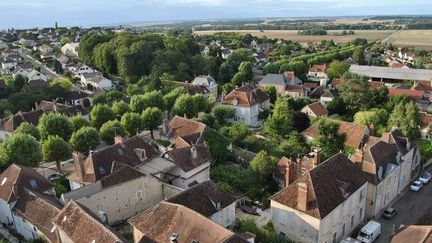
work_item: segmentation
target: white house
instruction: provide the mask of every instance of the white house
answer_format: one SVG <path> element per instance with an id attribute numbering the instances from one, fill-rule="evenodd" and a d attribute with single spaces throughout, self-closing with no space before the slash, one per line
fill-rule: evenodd
<path id="1" fill-rule="evenodd" d="M 1 63 L 1 66 L 3 70 L 9 69 L 8 70 L 15 68 L 17 64 L 17 61 L 11 59 L 7 59 L 5 60 Z"/>
<path id="2" fill-rule="evenodd" d="M 78 54 L 79 42 L 74 42 L 76 43 L 68 43 L 61 47 L 61 52 L 65 55 L 69 57 L 78 57 Z"/>
<path id="3" fill-rule="evenodd" d="M 358 167 L 356 167 L 344 154 L 340 153 L 335 155 L 311 170 L 304 173 L 301 177 L 278 193 L 271 197 L 271 208 L 272 222 L 277 233 L 287 237 L 296 242 L 324 243 L 339 242 L 346 237 L 356 228 L 364 222 L 365 214 L 367 187 L 367 179 Z"/>
<path id="4" fill-rule="evenodd" d="M 270 109 L 270 101 L 269 96 L 265 92 L 258 88 L 254 88 L 250 85 L 245 85 L 245 86 L 235 89 L 227 95 L 222 97 L 221 103 L 235 108 L 236 112 L 235 120 L 243 123 L 249 126 L 255 127 L 260 125 L 259 120 L 259 114 L 260 110 L 266 109 Z"/>
<path id="5" fill-rule="evenodd" d="M 51 242 L 56 242 L 56 235 L 50 230 L 54 227 L 51 221 L 60 210 L 61 205 L 56 198 L 52 183 L 31 168 L 18 165 L 12 163 L 0 176 L 0 222 L 10 229 L 15 231 L 19 234 L 27 241 L 43 238 Z"/>
<path id="6" fill-rule="evenodd" d="M 259 87 L 262 88 L 271 87 L 275 87 L 277 91 L 278 94 L 282 96 L 288 95 L 292 95 L 293 92 L 299 93 L 299 89 L 300 89 L 300 93 L 304 93 L 303 87 L 302 85 L 303 81 L 296 77 L 294 72 L 290 72 L 288 71 L 283 74 L 268 74 L 262 78 L 262 79 L 259 83 Z M 304 96 L 304 94 L 302 95 L 300 94 L 296 96 Z"/>
<path id="7" fill-rule="evenodd" d="M 83 73 L 84 74 L 95 73 L 100 73 L 98 72 L 97 72 L 88 66 L 84 64 L 78 64 L 78 65 L 72 68 L 71 70 L 75 75 L 77 77 L 81 77 Z"/>
<path id="8" fill-rule="evenodd" d="M 3 49 L 9 48 L 8 47 L 8 46 L 4 41 L 0 40 L 0 50 Z"/>
<path id="9" fill-rule="evenodd" d="M 81 74 L 81 83 L 85 86 L 89 85 L 96 89 L 106 90 L 108 91 L 112 89 L 113 87 L 112 81 L 106 78 L 101 74 L 98 72 L 94 72 L 92 73 L 85 73 Z"/>
<path id="10" fill-rule="evenodd" d="M 206 75 L 196 76 L 195 78 L 192 82 L 193 85 L 198 86 L 202 85 L 208 89 L 210 93 L 210 96 L 217 98 L 217 84 L 214 78 L 210 75 L 204 76 Z"/>
<path id="11" fill-rule="evenodd" d="M 326 73 L 327 69 L 327 65 L 325 64 L 315 64 L 310 67 L 309 66 L 308 75 L 308 79 L 315 81 L 320 83 L 321 86 L 326 87 L 329 80 L 327 75 Z"/>
<path id="12" fill-rule="evenodd" d="M 177 187 L 183 188 L 187 188 L 196 184 L 204 182 L 210 180 L 210 167 L 211 157 L 209 149 L 206 144 L 196 144 L 189 145 L 183 141 L 181 142 L 186 145 L 182 146 L 177 141 L 176 148 L 171 150 L 167 150 L 163 157 L 167 159 L 176 165 L 176 166 L 167 171 L 163 176 L 162 180 L 166 181 L 173 185 Z"/>
<path id="13" fill-rule="evenodd" d="M 48 80 L 46 75 L 36 70 L 32 70 L 27 76 L 28 82 L 32 81 L 33 80 L 41 80 L 46 81 Z"/>
<path id="14" fill-rule="evenodd" d="M 183 205 L 197 212 L 224 227 L 231 227 L 235 222 L 235 209 L 236 199 L 230 194 L 219 188 L 214 182 L 210 180 L 193 186 L 167 200 L 169 202 Z"/>

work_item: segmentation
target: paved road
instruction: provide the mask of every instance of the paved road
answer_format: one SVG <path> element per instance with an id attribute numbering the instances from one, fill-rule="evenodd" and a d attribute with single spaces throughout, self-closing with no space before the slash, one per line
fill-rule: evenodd
<path id="1" fill-rule="evenodd" d="M 378 220 L 382 225 L 382 233 L 377 242 L 380 243 L 385 243 L 389 242 L 390 237 L 393 233 L 393 230 L 398 228 L 402 224 L 415 224 L 419 218 L 425 214 L 427 210 L 431 207 L 430 203 L 432 200 L 432 181 L 426 185 L 418 192 L 408 191 L 397 200 L 393 205 L 398 210 L 398 214 L 391 220 L 386 220 L 382 218 Z M 427 171 L 431 171 L 430 167 Z"/>
<path id="2" fill-rule="evenodd" d="M 41 68 L 42 73 L 46 74 L 47 75 L 52 79 L 62 77 L 59 75 L 51 69 L 49 68 L 44 64 L 35 59 L 29 55 L 27 53 L 30 51 L 25 49 L 21 55 L 25 61 L 31 62 L 32 64 L 33 65 Z"/>
<path id="3" fill-rule="evenodd" d="M 51 175 L 54 174 L 59 174 L 58 170 L 57 170 L 55 162 L 49 162 L 42 164 L 37 168 L 37 172 L 38 172 L 46 178 Z M 64 173 L 67 174 L 73 171 L 74 170 L 74 166 L 73 159 L 68 159 L 68 160 L 61 162 L 62 168 Z"/>

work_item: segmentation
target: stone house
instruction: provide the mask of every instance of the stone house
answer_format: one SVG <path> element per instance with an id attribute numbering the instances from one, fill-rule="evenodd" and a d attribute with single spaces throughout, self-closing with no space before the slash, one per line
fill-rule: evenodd
<path id="1" fill-rule="evenodd" d="M 202 75 L 194 78 L 194 79 L 191 83 L 192 85 L 199 86 L 201 85 L 205 87 L 209 90 L 209 96 L 215 98 L 216 100 L 217 96 L 217 84 L 215 79 L 210 75 L 204 76 L 206 75 Z"/>
<path id="2" fill-rule="evenodd" d="M 281 191 L 271 197 L 271 207 L 272 221 L 277 234 L 286 236 L 296 242 L 318 242 L 320 243 L 339 242 L 351 233 L 357 227 L 364 222 L 365 214 L 367 187 L 367 179 L 360 169 L 355 165 L 344 155 L 339 153 L 325 161 L 311 170 L 307 171 L 300 177 Z"/>
<path id="3" fill-rule="evenodd" d="M 317 102 L 307 105 L 301 109 L 301 113 L 302 112 L 308 115 L 309 118 L 312 119 L 319 117 L 326 116 L 328 115 L 328 111 L 327 110 L 322 103 L 318 102 Z"/>
<path id="4" fill-rule="evenodd" d="M 294 72 L 286 72 L 283 74 L 268 74 L 262 78 L 262 79 L 259 83 L 259 87 L 261 88 L 265 88 L 271 86 L 275 87 L 277 91 L 278 94 L 282 96 L 289 94 L 287 91 L 290 91 L 290 87 L 287 88 L 288 85 L 292 85 L 293 87 L 302 86 L 303 81 L 299 79 L 299 78 L 295 76 Z"/>

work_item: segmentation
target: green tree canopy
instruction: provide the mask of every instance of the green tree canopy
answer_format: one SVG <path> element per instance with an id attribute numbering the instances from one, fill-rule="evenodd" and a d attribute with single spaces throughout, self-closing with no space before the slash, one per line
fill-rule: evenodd
<path id="1" fill-rule="evenodd" d="M 185 89 L 182 87 L 178 87 L 168 92 L 170 93 L 165 94 L 163 98 L 166 104 L 167 109 L 170 111 L 174 105 L 178 97 L 182 95 L 187 93 Z"/>
<path id="2" fill-rule="evenodd" d="M 350 66 L 346 63 L 342 61 L 335 60 L 330 63 L 326 73 L 327 73 L 329 80 L 333 80 L 335 78 L 341 78 L 348 70 Z"/>
<path id="3" fill-rule="evenodd" d="M 68 118 L 71 123 L 73 128 L 73 131 L 76 131 L 83 127 L 88 126 L 90 125 L 89 121 L 88 121 L 81 115 L 76 115 Z"/>
<path id="4" fill-rule="evenodd" d="M 20 125 L 16 130 L 15 128 L 14 134 L 22 133 L 23 134 L 27 134 L 32 136 L 37 140 L 39 141 L 40 139 L 40 133 L 38 129 L 34 125 L 27 122 L 24 122 L 20 124 Z"/>
<path id="5" fill-rule="evenodd" d="M 183 116 L 186 115 L 186 117 L 191 118 L 196 117 L 198 114 L 198 109 L 197 105 L 198 105 L 195 101 L 193 97 L 188 94 L 184 94 L 180 96 L 179 96 L 176 101 L 173 107 L 172 112 L 173 115 Z"/>
<path id="6" fill-rule="evenodd" d="M 123 136 L 127 134 L 123 127 L 122 127 L 120 122 L 117 120 L 111 120 L 109 121 L 108 121 L 102 125 L 99 132 L 101 140 L 105 142 L 106 144 L 110 145 L 114 144 L 114 139 L 116 135 Z"/>
<path id="7" fill-rule="evenodd" d="M 420 122 L 419 114 L 419 110 L 415 103 L 411 101 L 411 102 L 405 104 L 402 102 L 396 105 L 390 117 L 389 121 L 389 125 L 395 127 L 399 128 L 405 135 L 413 139 L 418 138 L 420 134 L 419 130 Z"/>
<path id="8" fill-rule="evenodd" d="M 71 147 L 75 150 L 86 154 L 91 150 L 95 149 L 97 145 L 99 145 L 100 140 L 98 131 L 95 128 L 91 127 L 84 127 L 73 133 L 70 142 Z"/>
<path id="9" fill-rule="evenodd" d="M 264 132 L 273 138 L 284 138 L 288 136 L 293 130 L 293 111 L 289 107 L 289 103 L 286 97 L 278 97 L 275 103 L 272 115 L 268 117 L 264 124 Z"/>
<path id="10" fill-rule="evenodd" d="M 0 144 L 0 166 L 4 169 L 13 163 L 19 164 L 32 167 L 36 166 L 41 162 L 42 158 L 41 149 L 39 144 L 33 136 L 26 134 L 18 133 L 5 140 L 4 142 Z"/>
<path id="11" fill-rule="evenodd" d="M 114 114 L 114 113 L 110 107 L 106 105 L 99 104 L 94 106 L 93 107 L 90 114 L 90 119 L 92 123 L 96 128 L 100 128 L 102 124 L 110 120 L 114 120 L 116 118 Z"/>
<path id="12" fill-rule="evenodd" d="M 228 120 L 236 118 L 235 117 L 235 108 L 232 107 L 227 105 L 217 105 L 212 109 L 212 113 L 213 115 L 220 125 L 225 124 Z"/>
<path id="13" fill-rule="evenodd" d="M 159 91 L 151 91 L 153 92 L 148 92 L 142 95 L 136 95 L 132 96 L 131 101 L 130 107 L 132 111 L 139 113 L 140 113 L 149 107 L 156 107 L 160 109 L 160 110 L 164 110 L 165 108 L 165 101 L 164 101 L 162 93 Z"/>
<path id="14" fill-rule="evenodd" d="M 143 128 L 151 131 L 151 135 L 154 140 L 154 137 L 153 130 L 157 128 L 162 122 L 162 113 L 158 108 L 154 107 L 151 107 L 147 108 L 143 111 L 142 116 Z"/>
<path id="15" fill-rule="evenodd" d="M 306 142 L 306 140 L 304 136 L 298 133 L 294 132 L 289 135 L 289 136 L 287 140 L 283 140 L 278 146 L 278 150 L 282 152 L 283 153 L 285 157 L 290 158 L 296 160 L 294 159 L 300 158 L 305 155 L 310 151 L 309 145 Z"/>
<path id="16" fill-rule="evenodd" d="M 57 169 L 62 174 L 62 170 L 61 166 L 60 161 L 68 158 L 71 154 L 71 149 L 68 143 L 62 138 L 56 135 L 54 136 L 49 136 L 42 144 L 42 153 L 44 161 L 48 162 L 55 161 Z"/>
<path id="17" fill-rule="evenodd" d="M 113 111 L 116 116 L 120 117 L 124 114 L 130 111 L 129 105 L 122 100 L 121 101 L 117 101 L 113 103 L 112 108 Z"/>
<path id="18" fill-rule="evenodd" d="M 314 145 L 321 148 L 321 154 L 322 162 L 339 152 L 344 150 L 344 145 L 346 134 L 339 134 L 338 131 L 340 124 L 335 122 L 327 122 L 323 120 L 318 123 L 319 136 L 313 141 Z"/>
<path id="19" fill-rule="evenodd" d="M 266 151 L 261 151 L 250 161 L 250 165 L 253 170 L 258 173 L 264 176 L 267 176 L 273 172 L 277 164 L 277 161 L 270 156 Z"/>
<path id="20" fill-rule="evenodd" d="M 52 113 L 44 114 L 39 118 L 38 128 L 40 132 L 41 138 L 43 140 L 47 139 L 49 135 L 57 135 L 61 137 L 66 140 L 70 138 L 73 131 L 73 128 L 71 122 L 63 115 L 59 113 L 50 112 Z"/>
<path id="21" fill-rule="evenodd" d="M 142 118 L 138 113 L 128 112 L 123 115 L 121 119 L 121 125 L 130 136 L 134 136 L 135 135 L 143 130 L 143 122 Z"/>

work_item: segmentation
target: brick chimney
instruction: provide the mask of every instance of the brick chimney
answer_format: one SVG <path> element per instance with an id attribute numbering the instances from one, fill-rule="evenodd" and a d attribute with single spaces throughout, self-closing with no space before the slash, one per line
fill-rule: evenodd
<path id="1" fill-rule="evenodd" d="M 321 149 L 320 148 L 316 148 L 314 149 L 314 153 L 313 166 L 315 167 L 319 165 L 321 161 L 320 154 Z"/>
<path id="2" fill-rule="evenodd" d="M 73 153 L 73 157 L 74 161 L 75 172 L 80 181 L 81 182 L 82 182 L 85 176 L 84 158 L 83 154 L 78 151 L 74 151 Z"/>
<path id="3" fill-rule="evenodd" d="M 285 187 L 288 187 L 294 180 L 295 182 L 295 174 L 296 172 L 294 167 L 294 163 L 288 162 L 285 168 Z"/>
<path id="4" fill-rule="evenodd" d="M 120 135 L 116 135 L 114 138 L 115 144 L 123 144 L 124 142 L 124 138 Z"/>
<path id="5" fill-rule="evenodd" d="M 297 166 L 296 170 L 297 178 L 300 178 L 302 175 L 302 160 L 301 158 L 297 158 L 296 163 L 296 168 Z"/>
<path id="6" fill-rule="evenodd" d="M 300 182 L 296 185 L 298 186 L 297 205 L 297 209 L 301 211 L 306 211 L 307 209 L 307 199 L 308 189 L 306 183 Z"/>
<path id="7" fill-rule="evenodd" d="M 374 123 L 372 123 L 369 125 L 369 129 L 370 135 L 372 135 L 373 136 L 375 132 L 375 127 Z"/>

